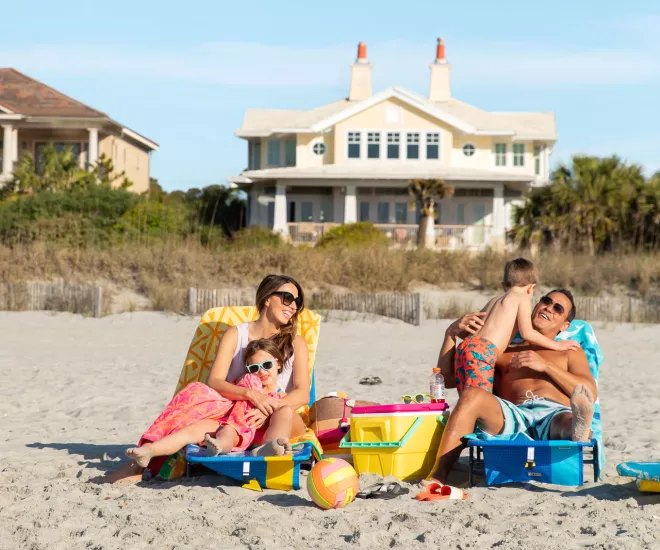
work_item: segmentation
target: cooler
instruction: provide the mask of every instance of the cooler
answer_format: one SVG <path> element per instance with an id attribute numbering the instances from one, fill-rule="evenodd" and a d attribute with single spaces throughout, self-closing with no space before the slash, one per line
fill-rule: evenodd
<path id="1" fill-rule="evenodd" d="M 444 403 L 400 404 L 384 405 L 353 408 L 349 431 L 342 440 L 339 448 L 350 449 L 354 467 L 358 474 L 373 473 L 383 476 L 391 475 L 402 480 L 422 479 L 429 474 L 434 464 L 441 437 L 448 417 L 448 404 Z"/>

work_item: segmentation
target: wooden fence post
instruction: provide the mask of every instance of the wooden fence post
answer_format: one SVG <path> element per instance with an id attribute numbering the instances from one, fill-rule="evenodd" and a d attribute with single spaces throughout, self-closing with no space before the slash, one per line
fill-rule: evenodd
<path id="1" fill-rule="evenodd" d="M 188 313 L 191 315 L 197 315 L 197 289 L 190 287 L 188 290 L 187 298 L 188 304 Z"/>
<path id="2" fill-rule="evenodd" d="M 423 305 L 422 294 L 418 292 L 413 295 L 414 301 L 414 320 L 413 324 L 420 327 L 423 322 L 424 311 L 423 310 Z"/>
<path id="3" fill-rule="evenodd" d="M 93 301 L 94 307 L 94 318 L 101 318 L 103 313 L 103 289 L 100 285 L 94 289 L 94 297 Z"/>

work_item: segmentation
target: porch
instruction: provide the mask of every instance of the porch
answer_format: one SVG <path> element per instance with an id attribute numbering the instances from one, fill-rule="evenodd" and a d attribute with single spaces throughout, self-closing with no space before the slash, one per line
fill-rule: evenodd
<path id="1" fill-rule="evenodd" d="M 488 225 L 435 225 L 435 249 L 447 250 L 480 249 L 491 245 L 492 227 Z M 342 224 L 333 222 L 288 222 L 287 227 L 288 235 L 291 242 L 296 245 L 313 245 L 320 240 L 327 231 Z M 381 224 L 375 223 L 374 227 L 380 231 L 395 245 L 404 247 L 417 245 L 418 224 Z"/>

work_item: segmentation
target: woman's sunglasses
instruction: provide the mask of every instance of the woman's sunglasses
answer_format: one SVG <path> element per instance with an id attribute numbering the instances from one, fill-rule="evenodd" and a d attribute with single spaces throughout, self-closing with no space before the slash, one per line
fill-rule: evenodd
<path id="1" fill-rule="evenodd" d="M 562 315 L 565 313 L 565 309 L 563 305 L 553 301 L 550 297 L 546 296 L 542 296 L 539 301 L 540 303 L 546 306 L 552 306 L 553 309 L 557 314 Z"/>
<path id="2" fill-rule="evenodd" d="M 281 298 L 283 305 L 288 306 L 295 303 L 297 309 L 301 308 L 303 304 L 303 299 L 300 297 L 294 297 L 292 293 L 284 291 L 273 292 L 273 295 L 277 295 Z"/>
<path id="3" fill-rule="evenodd" d="M 414 395 L 403 395 L 402 397 L 404 404 L 408 404 L 415 403 L 419 404 L 424 403 L 427 396 L 431 402 L 432 400 L 432 396 L 428 394 L 423 394 L 419 393 Z"/>
<path id="4" fill-rule="evenodd" d="M 258 363 L 246 365 L 245 369 L 248 373 L 253 374 L 257 374 L 261 368 L 265 371 L 270 371 L 275 365 L 275 361 L 271 360 L 268 360 L 261 363 Z"/>

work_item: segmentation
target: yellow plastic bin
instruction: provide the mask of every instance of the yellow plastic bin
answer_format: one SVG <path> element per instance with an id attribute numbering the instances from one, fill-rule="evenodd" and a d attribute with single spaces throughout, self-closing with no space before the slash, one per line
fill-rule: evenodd
<path id="1" fill-rule="evenodd" d="M 342 440 L 339 448 L 350 449 L 354 467 L 358 474 L 373 473 L 383 476 L 391 475 L 402 480 L 412 480 L 424 478 L 429 474 L 434 464 L 438 448 L 448 414 L 448 405 L 444 403 L 405 404 L 385 405 L 353 408 L 349 431 Z"/>

